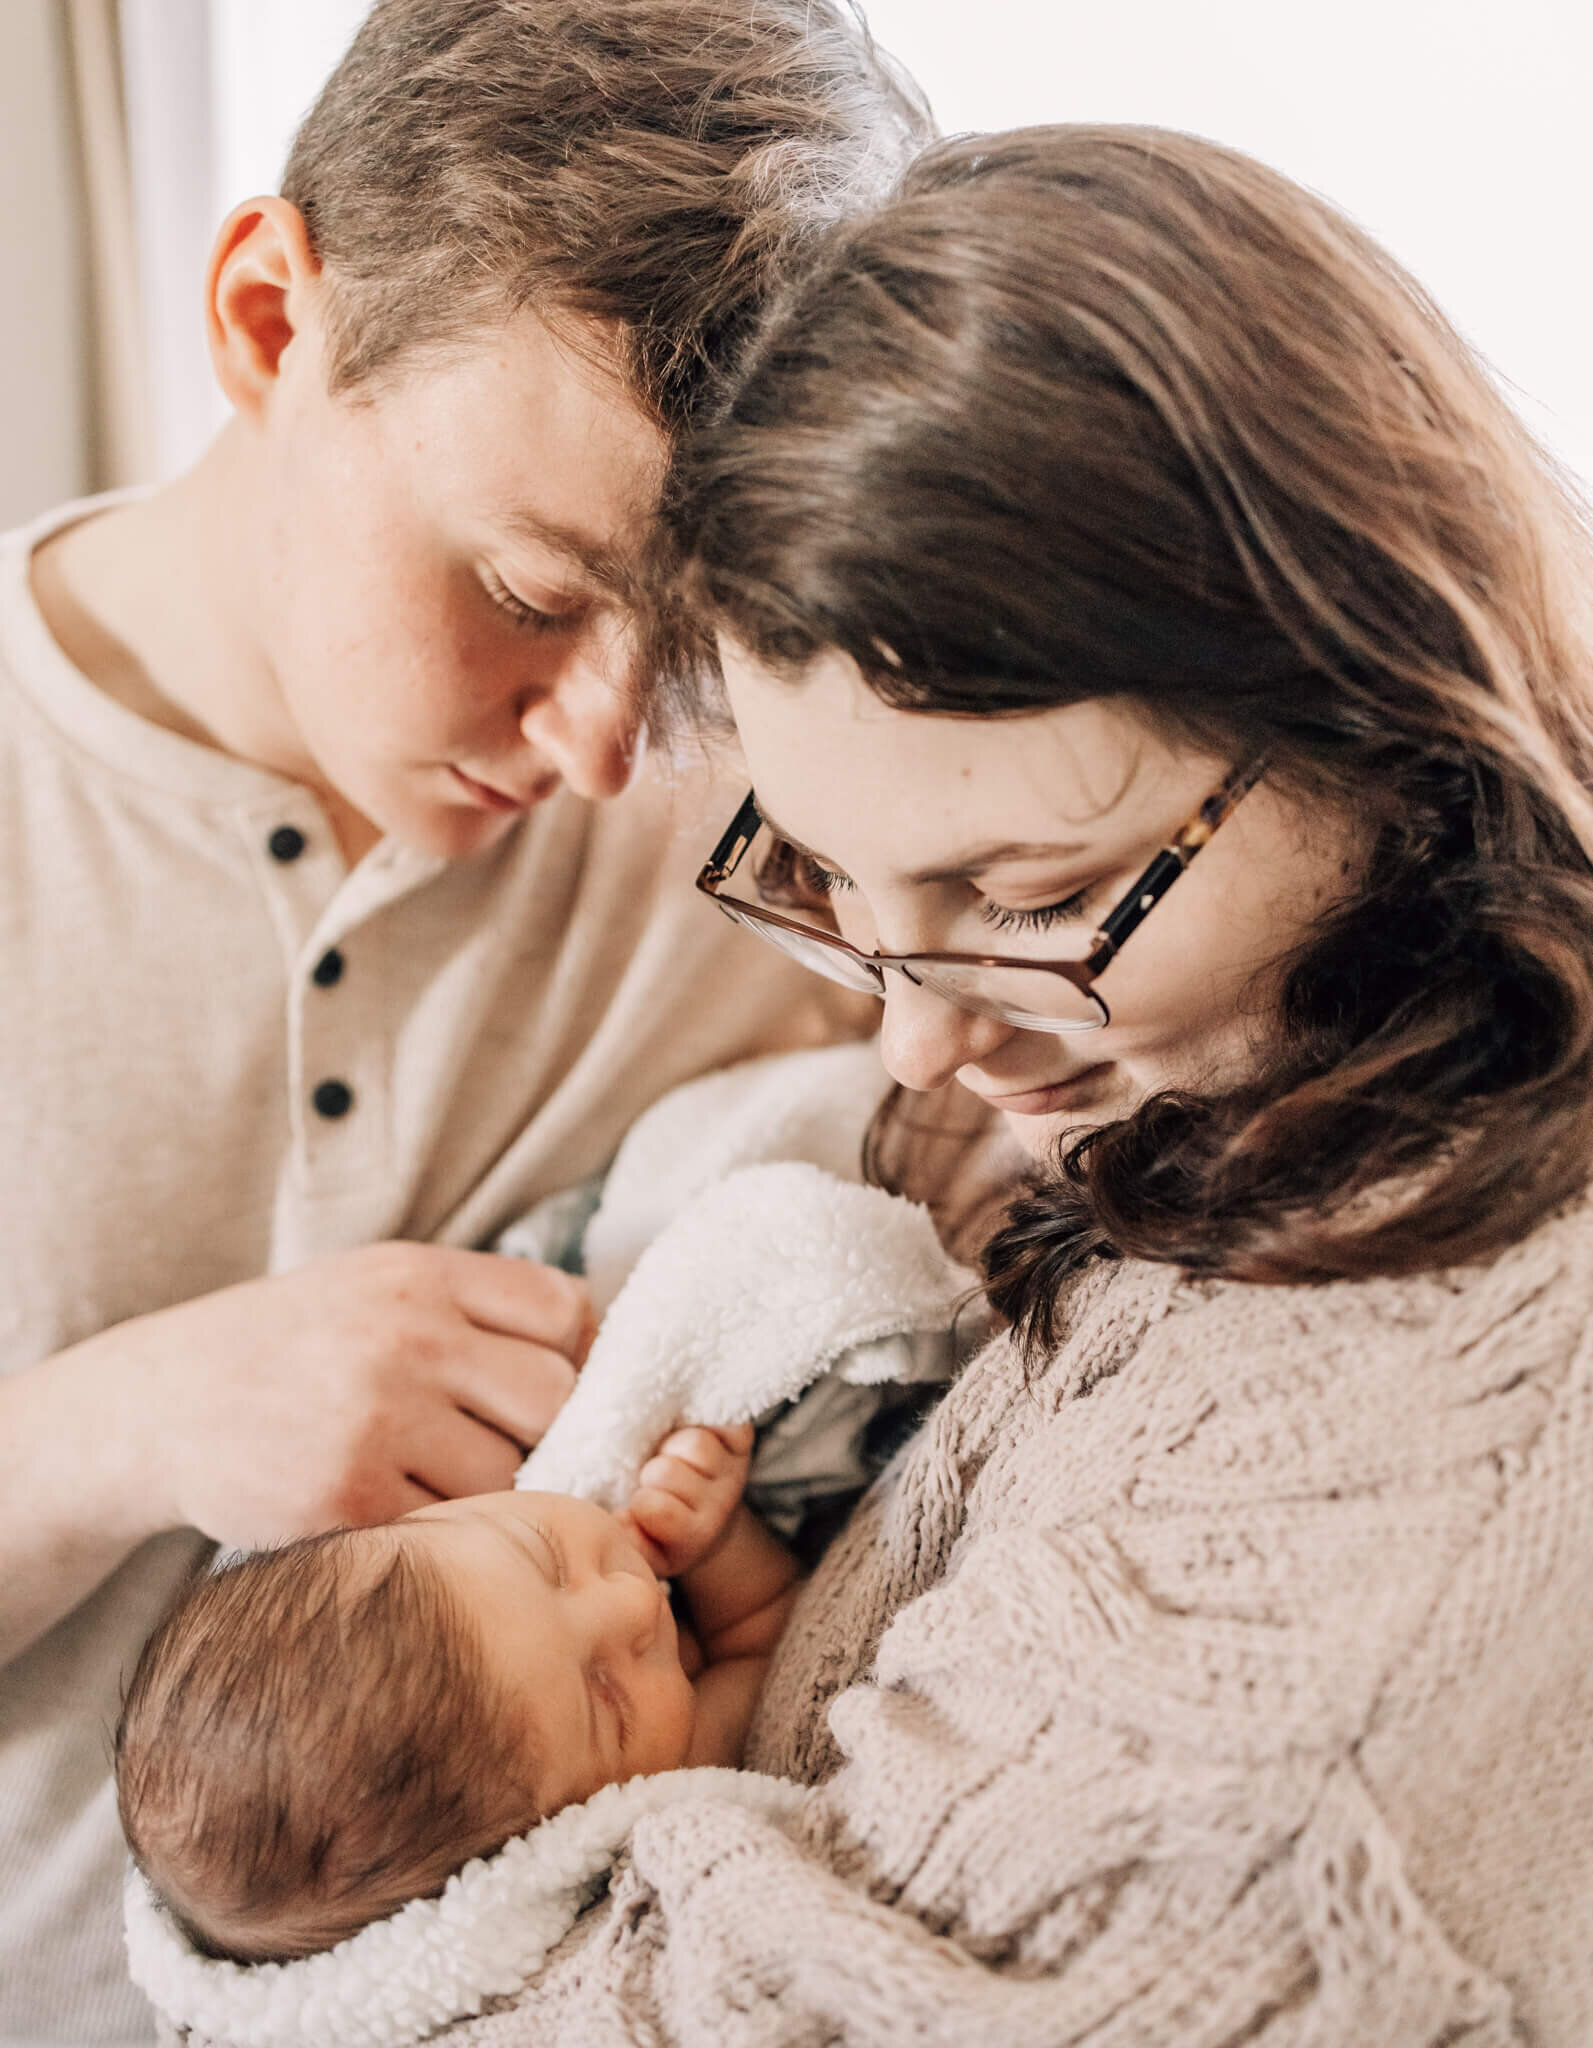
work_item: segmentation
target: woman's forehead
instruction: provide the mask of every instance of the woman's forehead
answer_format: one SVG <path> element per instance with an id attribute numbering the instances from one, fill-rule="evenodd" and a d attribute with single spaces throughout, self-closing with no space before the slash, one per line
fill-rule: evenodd
<path id="1" fill-rule="evenodd" d="M 778 677 L 733 646 L 721 650 L 726 686 L 757 795 L 772 820 L 815 853 L 844 862 L 847 849 L 862 846 L 873 863 L 889 848 L 889 866 L 899 874 L 932 870 L 988 845 L 1087 847 L 1132 815 L 1165 805 L 1172 791 L 1209 780 L 1213 765 L 1192 751 L 1162 743 L 1127 700 L 1092 699 L 1018 716 L 958 717 L 904 710 L 886 704 L 869 689 L 848 657 L 822 656 L 798 682 Z"/>

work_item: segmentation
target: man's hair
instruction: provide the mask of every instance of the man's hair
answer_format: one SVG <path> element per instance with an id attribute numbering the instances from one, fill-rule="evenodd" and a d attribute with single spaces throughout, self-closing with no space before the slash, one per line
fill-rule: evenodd
<path id="1" fill-rule="evenodd" d="M 291 1959 L 329 1947 L 416 1897 L 433 1895 L 472 1857 L 488 1854 L 541 1818 L 526 1741 L 487 1674 L 477 1641 L 420 1546 L 394 1540 L 389 1532 L 334 1532 L 247 1557 L 197 1579 L 147 1643 L 128 1691 L 114 1745 L 119 1814 L 135 1863 L 200 1951 L 242 1962 Z"/>
<path id="2" fill-rule="evenodd" d="M 378 0 L 297 135 L 281 191 L 301 212 L 329 283 L 331 389 L 346 392 L 532 307 L 546 317 L 585 316 L 615 330 L 627 384 L 644 407 L 670 432 L 689 419 L 707 375 L 724 363 L 752 322 L 783 259 L 821 227 L 879 197 L 930 133 L 928 112 L 909 79 L 877 51 L 850 0 Z"/>

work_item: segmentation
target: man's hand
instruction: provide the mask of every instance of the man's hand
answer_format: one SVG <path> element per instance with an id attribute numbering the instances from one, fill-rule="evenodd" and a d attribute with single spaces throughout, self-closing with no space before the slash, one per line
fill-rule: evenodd
<path id="1" fill-rule="evenodd" d="M 431 1500 L 505 1488 L 570 1391 L 592 1332 L 584 1283 L 544 1267 L 482 1253 L 392 1242 L 329 1257 L 286 1275 L 244 1284 L 139 1320 L 118 1332 L 137 1352 L 143 1396 L 160 1422 L 163 1518 L 235 1545 L 279 1541 L 340 1523 L 367 1524 L 389 1519 Z"/>
<path id="2" fill-rule="evenodd" d="M 118 1325 L 0 1382 L 0 1663 L 83 1599 L 138 1543 L 165 1529 L 191 1526 L 224 1543 L 253 1547 L 341 1525 L 380 1522 L 432 1500 L 505 1488 L 570 1391 L 594 1329 L 585 1284 L 544 1266 L 472 1251 L 396 1242 L 336 1254 L 290 1273 L 238 1285 Z"/>
<path id="3" fill-rule="evenodd" d="M 750 1423 L 719 1428 L 695 1426 L 679 1429 L 666 1438 L 639 1474 L 637 1488 L 620 1517 L 629 1527 L 650 1564 L 661 1576 L 679 1576 L 704 1560 L 721 1540 L 742 1497 L 750 1462 L 754 1433 Z"/>

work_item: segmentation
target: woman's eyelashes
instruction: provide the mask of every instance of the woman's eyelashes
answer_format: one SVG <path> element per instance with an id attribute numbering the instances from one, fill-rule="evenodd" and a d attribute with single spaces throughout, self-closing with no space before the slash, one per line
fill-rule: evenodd
<path id="1" fill-rule="evenodd" d="M 796 855 L 796 866 L 800 882 L 816 895 L 825 897 L 854 889 L 855 885 L 850 878 L 839 872 L 823 867 L 811 854 Z"/>
<path id="2" fill-rule="evenodd" d="M 1093 885 L 1087 885 L 1055 903 L 1027 909 L 1014 909 L 987 901 L 981 905 L 979 914 L 983 922 L 997 930 L 1043 930 L 1065 922 L 1076 921 L 1085 915 L 1093 893 Z"/>
<path id="3" fill-rule="evenodd" d="M 1021 909 L 1002 905 L 986 899 L 978 906 L 978 916 L 991 929 L 1037 931 L 1082 918 L 1088 908 L 1096 886 L 1089 884 L 1050 904 Z M 825 897 L 853 890 L 856 885 L 844 874 L 821 866 L 808 855 L 803 858 L 804 879 L 814 893 Z"/>

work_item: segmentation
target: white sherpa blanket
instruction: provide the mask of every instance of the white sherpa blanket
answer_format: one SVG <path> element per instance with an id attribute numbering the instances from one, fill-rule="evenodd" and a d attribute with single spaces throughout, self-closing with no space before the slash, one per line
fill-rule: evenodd
<path id="1" fill-rule="evenodd" d="M 925 1210 L 857 1183 L 862 1133 L 884 1085 L 872 1046 L 851 1046 L 751 1063 L 678 1090 L 640 1121 L 618 1156 L 587 1238 L 595 1294 L 612 1300 L 574 1393 L 516 1483 L 623 1504 L 650 1449 L 678 1421 L 745 1421 L 792 1397 L 835 1362 L 853 1380 L 903 1377 L 904 1339 L 945 1330 L 976 1282 L 942 1252 Z M 803 1795 L 786 1783 L 738 1771 L 692 1769 L 611 1786 L 456 1874 L 438 1898 L 414 1902 L 325 1953 L 289 1964 L 238 1966 L 194 1953 L 135 1872 L 125 1900 L 131 1975 L 170 2024 L 244 2048 L 403 2048 L 524 1988 L 593 1896 L 639 1817 L 677 1799 L 733 1800 L 782 1819 Z"/>

